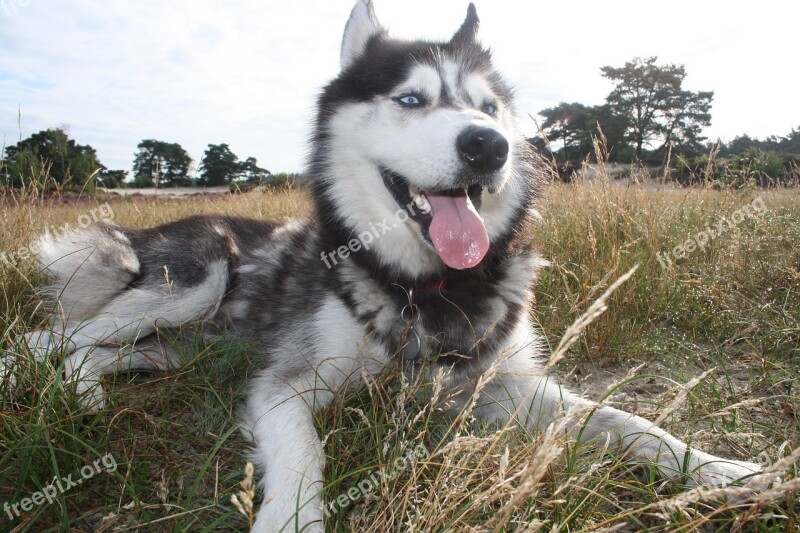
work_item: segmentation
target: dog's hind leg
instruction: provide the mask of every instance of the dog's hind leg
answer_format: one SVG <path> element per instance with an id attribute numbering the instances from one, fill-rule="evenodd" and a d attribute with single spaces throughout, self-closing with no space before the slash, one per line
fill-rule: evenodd
<path id="1" fill-rule="evenodd" d="M 140 286 L 126 289 L 116 296 L 95 315 L 78 323 L 66 326 L 61 334 L 65 347 L 70 353 L 65 362 L 65 381 L 74 382 L 83 404 L 92 411 L 103 405 L 103 394 L 99 382 L 100 377 L 111 370 L 108 352 L 104 351 L 98 361 L 94 355 L 98 346 L 123 346 L 132 344 L 153 334 L 157 328 L 172 328 L 199 321 L 215 312 L 223 298 L 227 287 L 228 277 L 227 262 L 220 260 L 207 265 L 205 277 L 201 283 L 188 287 L 174 286 L 162 280 L 153 280 Z M 158 356 L 158 352 L 151 352 L 148 360 L 130 355 L 125 361 L 128 368 L 134 369 L 140 361 L 149 370 Z M 35 332 L 28 339 L 35 341 L 44 337 L 46 345 L 53 336 Z"/>
<path id="2" fill-rule="evenodd" d="M 691 485 L 713 486 L 726 485 L 755 475 L 762 471 L 762 467 L 754 463 L 722 459 L 693 448 L 646 419 L 617 409 L 597 404 L 576 395 L 559 385 L 555 379 L 543 376 L 530 350 L 523 349 L 506 360 L 499 373 L 483 392 L 483 401 L 476 411 L 477 416 L 498 419 L 513 417 L 529 429 L 544 430 L 548 425 L 561 419 L 572 410 L 579 410 L 578 419 L 586 415 L 585 424 L 574 423 L 570 433 L 584 441 L 595 439 L 601 442 L 608 441 L 610 451 L 655 466 L 662 477 L 677 479 L 685 478 Z"/>
<path id="3" fill-rule="evenodd" d="M 62 327 L 57 323 L 52 323 L 48 329 L 36 330 L 30 332 L 24 335 L 24 342 L 30 352 L 33 356 L 36 362 L 44 362 L 54 352 L 60 351 L 73 352 L 76 348 L 75 344 L 71 342 L 69 338 L 75 330 L 75 326 L 71 327 Z"/>
<path id="4" fill-rule="evenodd" d="M 41 289 L 50 323 L 46 329 L 33 331 L 25 335 L 24 341 L 37 361 L 43 361 L 53 352 L 63 350 L 70 352 L 78 348 L 70 339 L 81 324 L 95 316 L 129 285 L 141 273 L 139 260 L 127 236 L 117 227 L 106 224 L 98 224 L 85 229 L 69 232 L 56 238 L 48 233 L 41 236 L 35 244 L 38 254 L 39 269 L 50 278 L 50 284 Z"/>
<path id="5" fill-rule="evenodd" d="M 147 337 L 161 327 L 172 328 L 201 320 L 216 311 L 228 288 L 228 260 L 230 251 L 226 241 L 214 233 L 204 240 L 181 225 L 137 232 L 102 223 L 88 228 L 67 233 L 56 238 L 45 234 L 38 243 L 40 269 L 51 278 L 51 284 L 44 289 L 46 308 L 51 318 L 50 328 L 26 334 L 25 341 L 36 359 L 42 360 L 58 348 L 69 354 L 64 365 L 66 382 L 74 381 L 80 394 L 86 393 L 87 406 L 97 408 L 102 397 L 98 378 L 109 369 L 107 352 L 95 362 L 92 355 L 97 346 L 125 346 Z M 129 365 L 143 361 L 130 355 L 126 360 Z M 195 248 L 185 250 L 190 242 Z"/>
<path id="6" fill-rule="evenodd" d="M 69 376 L 82 405 L 91 413 L 105 406 L 105 394 L 100 380 L 105 375 L 134 370 L 166 370 L 180 366 L 181 356 L 172 346 L 160 343 L 151 336 L 141 342 L 119 348 L 114 346 L 96 346 L 80 348 L 64 359 L 64 376 Z"/>
<path id="7" fill-rule="evenodd" d="M 122 346 L 132 344 L 151 335 L 158 328 L 172 328 L 199 321 L 215 312 L 224 296 L 228 279 L 227 264 L 222 260 L 207 265 L 205 280 L 193 287 L 176 287 L 164 284 L 127 289 L 115 298 L 93 318 L 85 321 L 71 331 L 68 340 L 73 350 L 65 363 L 65 375 L 67 380 L 75 381 L 78 393 L 86 397 L 85 405 L 92 410 L 102 405 L 102 390 L 99 384 L 100 376 L 113 370 L 107 355 L 96 360 L 94 354 L 97 346 L 104 345 Z M 151 351 L 148 358 L 141 358 L 131 354 L 123 361 L 128 369 L 137 369 L 136 363 L 144 364 L 144 369 L 166 365 L 168 361 L 159 359 L 159 352 Z"/>

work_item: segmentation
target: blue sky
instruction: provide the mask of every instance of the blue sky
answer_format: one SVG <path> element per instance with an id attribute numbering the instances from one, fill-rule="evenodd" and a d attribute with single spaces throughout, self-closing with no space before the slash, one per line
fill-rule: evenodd
<path id="1" fill-rule="evenodd" d="M 302 170 L 316 93 L 337 72 L 339 40 L 354 0 L 241 1 L 173 0 L 166 2 L 109 0 L 0 0 L 0 142 L 6 146 L 48 127 L 66 126 L 77 142 L 94 146 L 106 167 L 130 170 L 137 143 L 148 137 L 181 144 L 198 163 L 208 143 L 228 143 L 241 160 L 251 155 L 272 172 Z M 516 90 L 523 117 L 565 100 L 599 105 L 612 87 L 598 71 L 602 65 L 620 66 L 634 57 L 657 55 L 660 61 L 687 65 L 687 89 L 715 91 L 712 125 L 704 134 L 729 140 L 743 132 L 760 137 L 786 133 L 800 125 L 800 70 L 796 66 L 796 22 L 800 17 L 800 3 L 767 0 L 745 6 L 699 1 L 542 2 L 529 0 L 476 0 L 483 41 L 493 48 L 496 60 Z M 448 38 L 464 19 L 467 0 L 374 0 L 379 17 L 396 36 Z M 525 117 L 522 126 L 532 135 L 536 127 Z"/>

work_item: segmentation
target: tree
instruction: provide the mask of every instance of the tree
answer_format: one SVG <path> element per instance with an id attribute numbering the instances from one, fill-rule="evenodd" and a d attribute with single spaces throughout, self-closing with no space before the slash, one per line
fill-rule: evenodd
<path id="1" fill-rule="evenodd" d="M 156 183 L 152 176 L 145 174 L 135 174 L 131 184 L 132 188 L 150 188 L 155 187 Z"/>
<path id="2" fill-rule="evenodd" d="M 93 187 L 93 179 L 102 166 L 97 157 L 95 149 L 88 145 L 77 144 L 63 128 L 54 128 L 41 131 L 18 143 L 5 149 L 4 178 L 8 185 L 15 187 L 68 188 L 84 189 Z"/>
<path id="3" fill-rule="evenodd" d="M 685 150 L 696 149 L 703 138 L 699 135 L 703 127 L 710 125 L 711 117 L 710 110 L 714 92 L 692 92 L 680 88 L 686 76 L 685 66 L 672 64 L 663 66 L 656 65 L 657 57 L 637 58 L 620 68 L 607 66 L 600 68 L 604 76 L 616 84 L 606 100 L 613 112 L 625 118 L 627 134 L 636 148 L 636 156 L 641 160 L 644 146 L 658 144 L 657 152 L 672 146 L 682 146 Z"/>
<path id="4" fill-rule="evenodd" d="M 800 128 L 796 129 L 793 128 L 789 134 L 781 139 L 777 147 L 777 149 L 783 152 L 794 154 L 800 154 Z"/>
<path id="5" fill-rule="evenodd" d="M 555 153 L 565 162 L 576 164 L 595 155 L 594 140 L 602 136 L 611 161 L 620 149 L 625 147 L 625 122 L 618 116 L 614 114 L 608 105 L 594 106 L 588 106 L 578 103 L 566 103 L 562 102 L 558 106 L 542 110 L 539 114 L 545 118 L 542 128 L 550 141 L 556 143 L 560 140 L 564 146 Z"/>
<path id="6" fill-rule="evenodd" d="M 114 170 L 104 169 L 97 175 L 97 185 L 108 188 L 117 188 L 124 187 L 127 178 L 128 172 L 124 170 Z"/>
<path id="7" fill-rule="evenodd" d="M 223 143 L 218 145 L 209 144 L 204 154 L 200 167 L 201 171 L 200 184 L 207 186 L 216 186 L 227 185 L 240 179 L 246 183 L 259 183 L 271 175 L 269 171 L 258 166 L 257 158 L 249 157 L 240 162 L 238 158 L 230 149 L 228 145 Z"/>
<path id="8" fill-rule="evenodd" d="M 723 156 L 741 154 L 751 147 L 758 147 L 761 143 L 756 139 L 751 138 L 749 135 L 745 134 L 736 137 L 729 143 L 725 146 L 721 152 Z"/>
<path id="9" fill-rule="evenodd" d="M 267 170 L 258 166 L 256 157 L 248 157 L 246 160 L 240 163 L 240 175 L 245 182 L 250 183 L 259 183 L 267 179 L 271 176 L 271 173 Z"/>
<path id="10" fill-rule="evenodd" d="M 731 141 L 723 147 L 722 154 L 724 156 L 744 154 L 748 149 L 753 148 L 768 152 L 771 151 L 785 156 L 794 155 L 800 155 L 800 129 L 793 128 L 789 134 L 785 136 L 780 136 L 772 135 L 763 140 L 751 137 L 746 134 L 737 136 Z"/>
<path id="11" fill-rule="evenodd" d="M 680 90 L 673 97 L 664 111 L 664 117 L 665 121 L 661 131 L 663 142 L 661 149 L 669 147 L 677 147 L 685 154 L 697 153 L 702 150 L 702 141 L 706 139 L 701 134 L 702 128 L 711 124 L 710 110 L 714 92 L 706 91 L 695 92 Z"/>
<path id="12" fill-rule="evenodd" d="M 587 106 L 579 103 L 570 103 L 562 102 L 557 106 L 543 110 L 539 113 L 545 119 L 542 125 L 542 129 L 551 143 L 563 142 L 563 147 L 555 153 L 563 156 L 563 162 L 581 160 L 592 150 L 591 132 L 592 128 L 587 122 L 589 115 Z"/>
<path id="13" fill-rule="evenodd" d="M 170 143 L 149 139 L 139 143 L 133 166 L 134 183 L 138 185 L 149 184 L 148 186 L 187 186 L 192 184 L 188 174 L 192 160 L 186 151 L 177 143 Z"/>
<path id="14" fill-rule="evenodd" d="M 209 144 L 202 159 L 200 167 L 201 172 L 200 177 L 200 184 L 207 186 L 216 186 L 227 185 L 233 181 L 239 174 L 241 168 L 237 157 L 230 149 L 228 145 L 223 143 L 218 145 Z"/>

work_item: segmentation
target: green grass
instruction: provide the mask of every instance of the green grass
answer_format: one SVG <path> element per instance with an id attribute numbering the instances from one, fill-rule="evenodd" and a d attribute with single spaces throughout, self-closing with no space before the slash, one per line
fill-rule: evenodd
<path id="1" fill-rule="evenodd" d="M 637 263 L 638 272 L 610 297 L 608 311 L 585 330 L 555 371 L 572 387 L 652 419 L 674 400 L 682 384 L 710 369 L 715 369 L 663 423 L 669 430 L 707 451 L 734 458 L 779 461 L 800 445 L 798 386 L 800 361 L 800 194 L 784 191 L 655 190 L 651 188 L 613 186 L 603 182 L 551 186 L 539 206 L 544 219 L 532 228 L 542 254 L 553 263 L 535 284 L 537 303 L 532 314 L 554 347 L 568 326 L 619 276 Z M 681 507 L 664 503 L 683 494 L 679 485 L 662 483 L 647 470 L 607 458 L 601 446 L 575 445 L 557 431 L 531 436 L 515 427 L 484 426 L 467 417 L 455 423 L 441 413 L 449 408 L 447 395 L 433 383 L 400 383 L 396 370 L 390 369 L 376 381 L 316 414 L 326 453 L 326 503 L 373 478 L 381 481 L 344 507 L 335 507 L 328 522 L 330 531 L 524 531 L 528 530 L 717 531 L 794 531 L 798 525 L 795 471 L 785 474 L 777 505 L 765 494 L 737 507 L 701 500 Z M 105 381 L 109 404 L 96 415 L 85 415 L 69 391 L 60 386 L 59 358 L 37 366 L 17 341 L 22 334 L 41 325 L 34 288 L 39 280 L 28 260 L 11 267 L 0 263 L 0 348 L 17 361 L 16 380 L 0 382 L 0 503 L 19 503 L 57 478 L 76 473 L 109 452 L 118 463 L 115 472 L 103 472 L 12 520 L 0 509 L 0 531 L 117 531 L 247 530 L 247 521 L 230 501 L 244 475 L 248 446 L 238 430 L 236 412 L 248 367 L 249 347 L 232 338 L 205 344 L 190 330 L 180 347 L 187 365 L 170 373 L 125 373 Z M 302 190 L 212 199 L 118 201 L 111 204 L 116 222 L 141 228 L 202 211 L 281 219 L 306 212 L 310 205 Z M 5 198 L 0 216 L 2 252 L 17 251 L 46 226 L 57 229 L 97 206 L 98 201 L 68 202 Z M 656 253 L 664 253 L 760 196 L 768 209 L 757 219 L 751 217 L 665 270 Z M 407 457 L 413 449 L 426 451 L 426 457 Z M 626 379 L 630 368 L 645 365 Z"/>

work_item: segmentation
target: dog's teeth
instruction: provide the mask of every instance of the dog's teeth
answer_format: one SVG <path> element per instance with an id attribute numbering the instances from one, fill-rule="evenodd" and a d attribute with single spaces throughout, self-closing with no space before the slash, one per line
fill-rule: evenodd
<path id="1" fill-rule="evenodd" d="M 414 202 L 417 207 L 422 211 L 427 213 L 431 210 L 431 206 L 427 200 L 423 195 L 418 195 L 414 197 Z"/>

